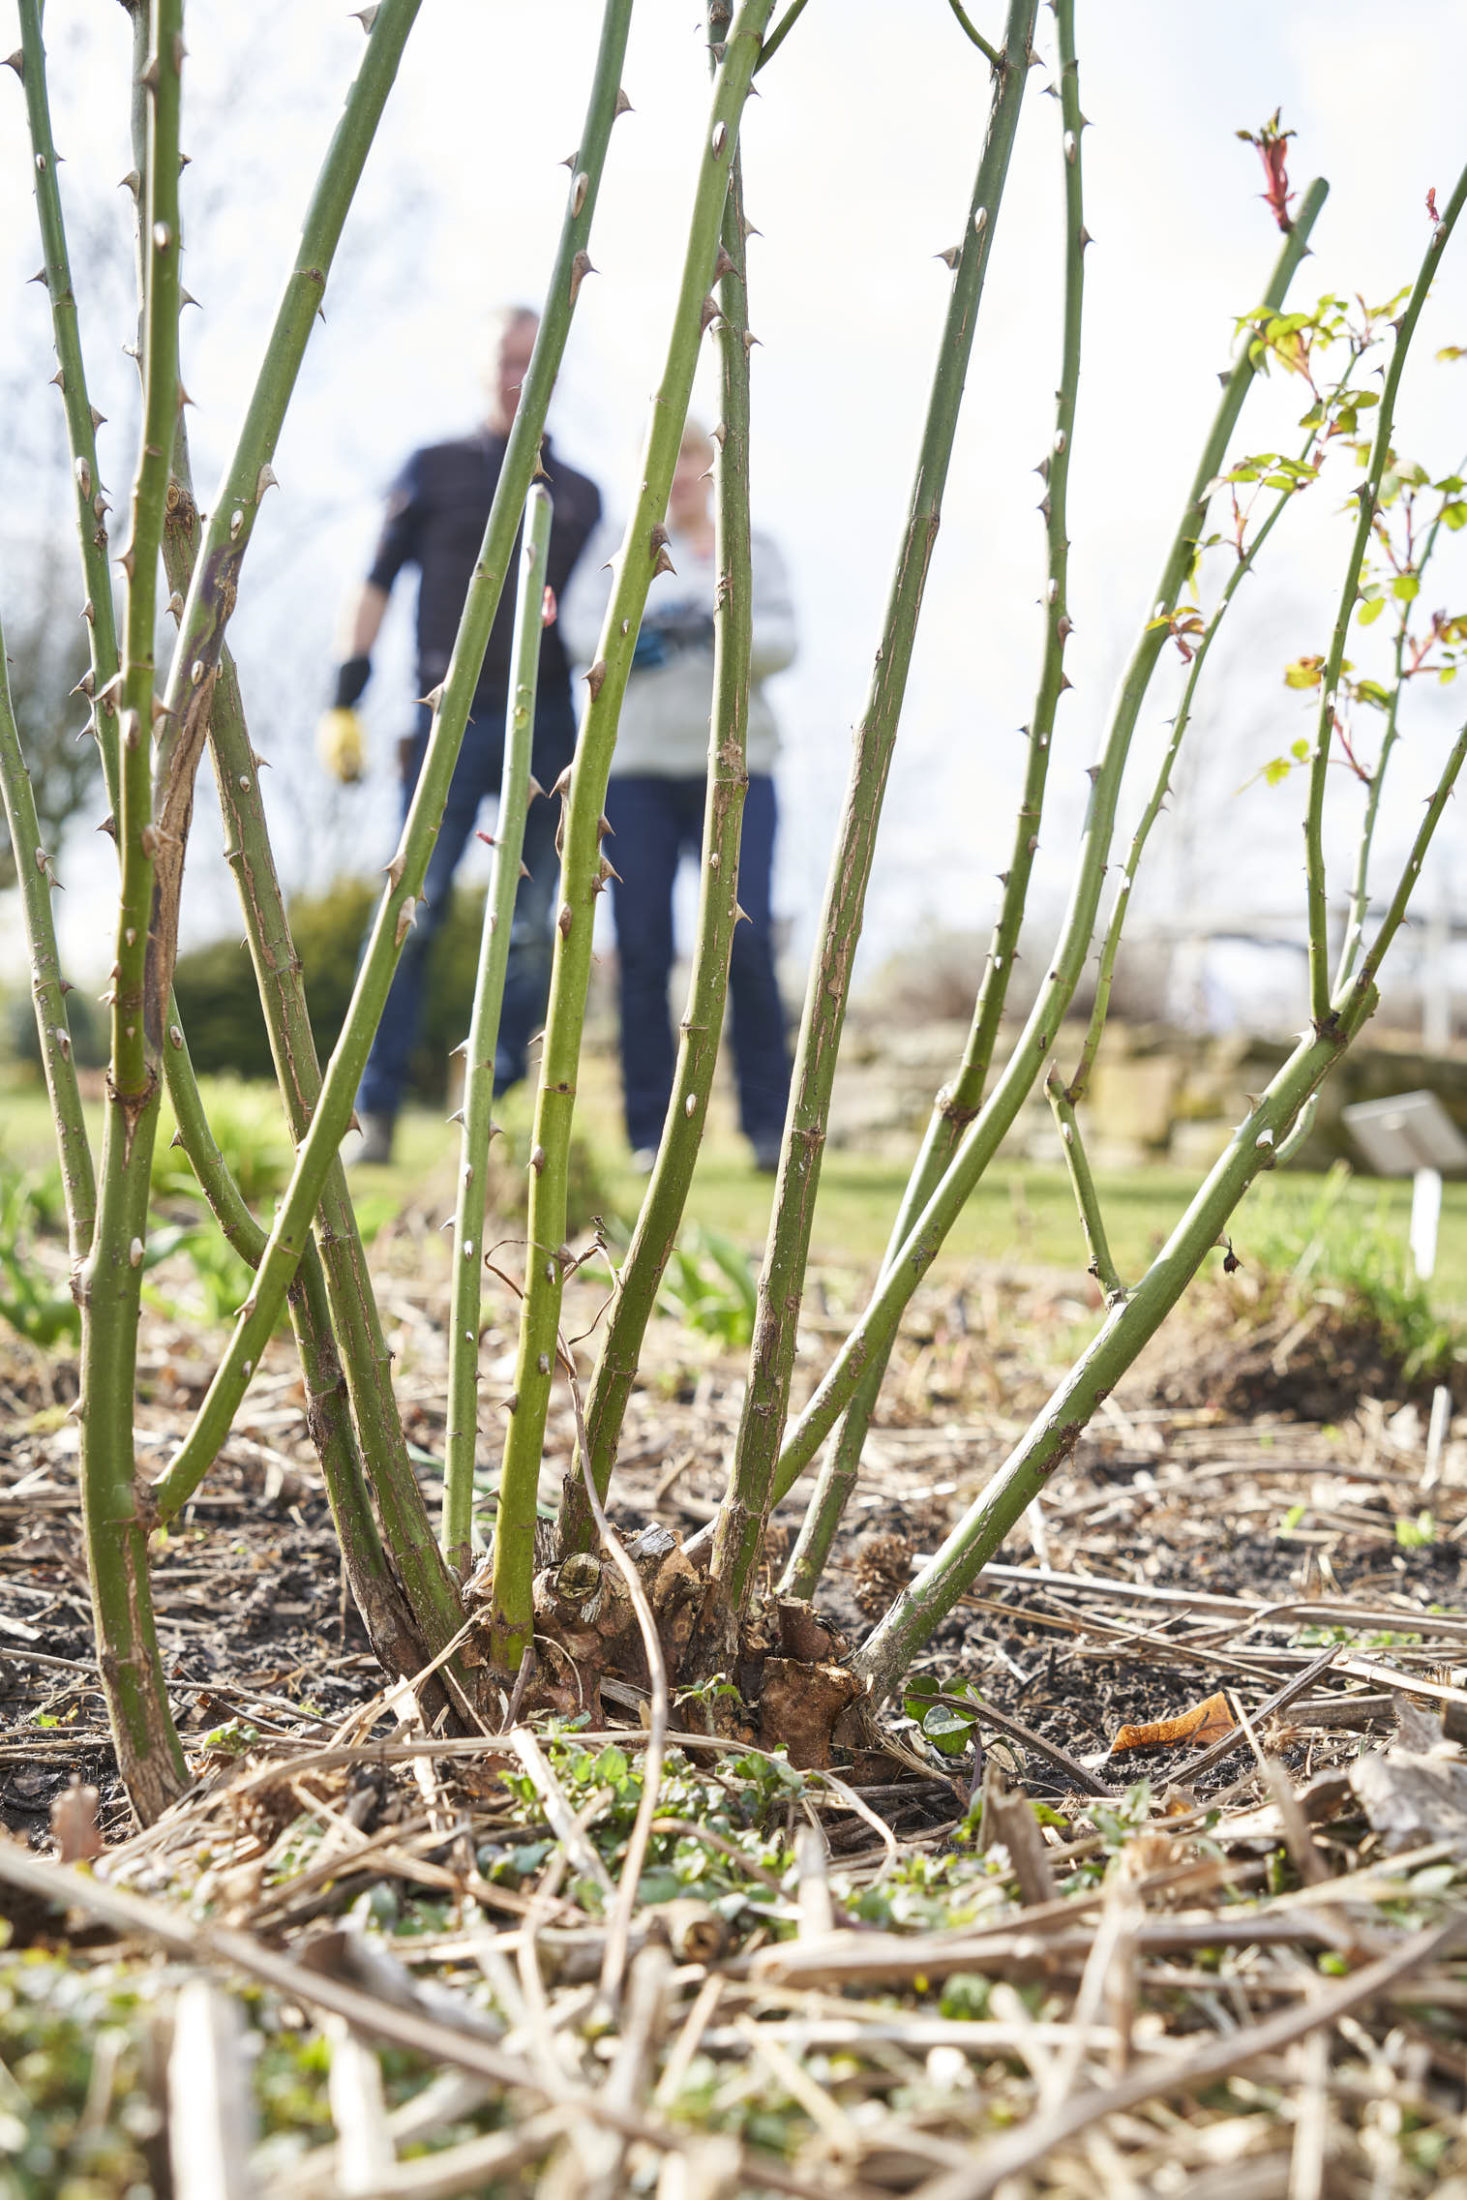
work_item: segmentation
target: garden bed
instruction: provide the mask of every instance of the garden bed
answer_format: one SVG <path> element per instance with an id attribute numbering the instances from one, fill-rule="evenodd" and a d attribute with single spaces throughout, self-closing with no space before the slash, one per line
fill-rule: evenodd
<path id="1" fill-rule="evenodd" d="M 1427 1467 L 1425 1417 L 1402 1395 L 1341 1397 L 1330 1424 L 1169 1402 L 1167 1362 L 1106 1407 L 1042 1506 L 948 1619 L 885 1724 L 885 1751 L 804 1775 L 748 1746 L 673 1738 L 621 1979 L 619 2031 L 600 2013 L 611 1901 L 639 1793 L 645 1729 L 635 1690 L 623 1689 L 604 1729 L 519 1743 L 435 1738 L 393 1715 L 340 1579 L 290 1352 L 278 1341 L 219 1464 L 157 1561 L 154 1578 L 169 1688 L 198 1784 L 157 1826 L 136 1835 L 118 1787 L 91 1656 L 66 1362 L 18 1347 L 7 1353 L 0 1556 L 0 1811 L 15 1840 L 0 1851 L 11 1951 L 0 1963 L 6 2118 L 21 2192 L 162 2193 L 204 2055 L 252 2130 L 258 2192 L 530 2192 L 549 2175 L 555 2191 L 776 2192 L 1036 2192 L 1441 2192 L 1466 2175 L 1464 1969 L 1451 1959 L 1467 1846 L 1457 1735 L 1467 1730 L 1467 1446 L 1451 1434 Z M 918 1306 L 821 1603 L 853 1636 L 1004 1457 L 1046 1389 L 1045 1355 L 1094 1312 L 1058 1278 L 975 1275 Z M 626 1425 L 613 1520 L 694 1533 L 710 1516 L 740 1398 L 740 1358 L 664 1319 Z M 410 1228 L 377 1248 L 411 1439 L 431 1485 L 441 1442 L 441 1289 L 416 1281 Z M 163 1458 L 208 1378 L 209 1358 L 160 1312 L 149 1319 L 141 1427 Z M 83 1865 L 93 1810 L 102 1848 L 63 1914 L 40 1899 L 53 1819 Z M 508 1303 L 484 1340 L 486 1415 L 507 1379 Z M 829 1349 L 818 1317 L 801 1346 L 806 1381 Z M 1201 1301 L 1191 1343 L 1218 1329 L 1219 1302 Z M 569 1409 L 553 1427 L 556 1463 L 570 1455 Z"/>

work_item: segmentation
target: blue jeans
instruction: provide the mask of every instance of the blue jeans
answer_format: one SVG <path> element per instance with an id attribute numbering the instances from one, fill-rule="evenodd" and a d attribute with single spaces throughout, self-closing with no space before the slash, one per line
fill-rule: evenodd
<path id="1" fill-rule="evenodd" d="M 475 704 L 477 717 L 468 724 L 428 869 L 414 927 L 408 933 L 357 1095 L 357 1111 L 394 1118 L 401 1106 L 421 1018 L 425 958 L 449 911 L 453 878 L 486 798 L 498 797 L 503 761 L 503 706 Z M 526 1077 L 528 1040 L 543 1026 L 551 973 L 554 909 L 560 862 L 554 844 L 560 804 L 533 797 L 526 818 L 523 860 L 531 876 L 520 880 L 515 904 L 495 1066 L 495 1089 L 499 1092 Z M 548 789 L 571 757 L 576 732 L 568 697 L 537 711 L 533 759 L 534 776 Z M 432 712 L 421 706 L 403 783 L 403 818 L 407 815 L 426 751 Z"/>
<path id="2" fill-rule="evenodd" d="M 657 1147 L 671 1096 L 675 1065 L 675 1046 L 667 992 L 674 956 L 672 892 L 681 857 L 702 851 L 706 779 L 616 775 L 609 781 L 606 811 L 616 837 L 608 850 L 622 879 L 611 886 L 620 976 L 622 1063 L 627 1134 L 633 1150 Z M 753 1141 L 777 1140 L 782 1132 L 790 1085 L 784 1015 L 775 972 L 772 941 L 771 878 L 777 807 L 773 780 L 768 774 L 751 774 L 743 815 L 737 899 L 750 921 L 735 928 L 729 975 L 733 1041 L 741 1127 Z"/>

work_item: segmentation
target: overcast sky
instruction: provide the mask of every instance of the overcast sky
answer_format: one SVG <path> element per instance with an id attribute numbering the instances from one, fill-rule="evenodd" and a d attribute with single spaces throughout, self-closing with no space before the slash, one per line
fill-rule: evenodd
<path id="1" fill-rule="evenodd" d="M 1467 18 L 1453 0 L 1236 0 L 1226 9 L 1079 0 L 1088 255 L 1086 350 L 1072 487 L 1072 679 L 1060 720 L 1040 888 L 1057 896 L 1111 689 L 1149 599 L 1229 354 L 1233 316 L 1254 304 L 1278 245 L 1253 151 L 1234 135 L 1282 105 L 1296 183 L 1323 173 L 1332 187 L 1295 300 L 1330 289 L 1376 298 L 1410 280 L 1429 235 L 1425 191 L 1447 196 L 1466 154 Z M 959 235 L 984 126 L 988 73 L 941 0 L 815 0 L 760 81 L 743 136 L 752 244 L 755 515 L 786 547 L 803 622 L 802 656 L 774 692 L 785 733 L 780 907 L 808 942 L 902 517 L 950 275 L 936 255 Z M 370 790 L 331 797 L 310 762 L 311 727 L 328 690 L 340 600 L 364 569 L 383 487 L 409 449 L 473 423 L 478 327 L 496 300 L 539 297 L 559 227 L 600 18 L 594 0 L 429 0 L 413 33 L 275 464 L 280 478 L 252 546 L 235 634 L 256 745 L 272 756 L 282 867 L 317 884 L 322 847 L 385 861 L 394 822 L 388 755 L 407 718 L 409 601 L 401 589 L 366 706 L 380 767 Z M 1036 669 L 1043 544 L 1033 467 L 1050 437 L 1061 265 L 1058 110 L 1034 70 L 1000 223 L 870 898 L 867 966 L 926 926 L 972 929 L 991 915 L 1006 853 Z M 185 89 L 187 283 L 204 308 L 186 319 L 184 362 L 201 495 L 207 500 L 244 404 L 305 198 L 363 39 L 339 0 L 259 0 L 235 9 L 194 2 Z M 662 349 L 708 94 L 696 0 L 639 0 L 624 79 L 635 111 L 616 125 L 580 309 L 551 422 L 558 444 L 624 511 Z M 1240 788 L 1308 724 L 1279 675 L 1285 660 L 1326 646 L 1341 555 L 1343 471 L 1298 512 L 1224 649 L 1199 724 L 1195 828 L 1182 866 L 1158 834 L 1152 903 L 1185 889 L 1201 907 L 1287 908 L 1298 890 L 1297 788 Z M 79 237 L 126 241 L 127 21 L 103 0 L 49 0 L 46 17 L 63 185 Z M 0 500 L 0 605 L 24 586 L 24 544 L 44 518 L 43 469 L 56 444 L 43 290 L 33 288 L 0 326 L 12 488 Z M 1401 446 L 1441 473 L 1467 451 L 1467 368 L 1434 364 L 1440 345 L 1467 341 L 1467 227 L 1452 248 L 1406 381 Z M 9 76 L 0 87 L 0 250 L 10 298 L 37 262 L 21 99 Z M 124 299 L 82 319 L 98 401 L 116 424 L 130 416 Z M 108 848 L 77 839 L 62 911 L 72 955 L 106 962 L 96 894 Z M 1409 833 L 1453 696 L 1416 708 L 1388 838 Z M 1244 419 L 1246 447 L 1293 447 L 1303 395 L 1277 378 Z M 189 924 L 194 936 L 233 923 L 205 806 Z M 120 505 L 132 454 L 115 426 L 102 468 Z M 1148 754 L 1176 686 L 1168 666 L 1141 746 Z M 974 11 L 996 37 L 999 6 Z"/>

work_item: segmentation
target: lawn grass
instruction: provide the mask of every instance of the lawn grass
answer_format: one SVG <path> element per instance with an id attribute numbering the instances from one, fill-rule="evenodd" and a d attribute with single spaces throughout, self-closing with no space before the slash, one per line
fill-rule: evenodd
<path id="1" fill-rule="evenodd" d="M 1062 1168 L 999 1160 L 971 1198 L 936 1266 L 936 1281 L 956 1280 L 976 1261 L 1072 1271 L 1077 1287 L 1084 1283 L 1084 1249 L 1067 1180 Z M 831 1148 L 825 1158 L 813 1237 L 813 1258 L 828 1275 L 865 1278 L 880 1260 L 905 1181 L 906 1162 Z M 774 1181 L 755 1173 L 725 1095 L 717 1096 L 689 1202 L 688 1219 L 724 1233 L 758 1257 L 767 1228 Z M 1098 1176 L 1112 1247 L 1123 1276 L 1136 1277 L 1170 1230 L 1197 1184 L 1193 1174 L 1159 1166 Z M 414 1106 L 403 1113 L 393 1166 L 360 1172 L 363 1193 L 450 1212 L 458 1137 L 439 1112 Z M 616 1064 L 593 1054 L 583 1062 L 580 1126 L 605 1187 L 606 1211 L 629 1226 L 644 1187 L 631 1168 L 621 1129 Z M 1286 1259 L 1292 1241 L 1303 1251 L 1325 1180 L 1311 1173 L 1287 1171 L 1261 1180 L 1235 1219 L 1233 1242 L 1245 1265 L 1250 1260 L 1250 1232 Z M 55 1155 L 44 1091 L 19 1071 L 0 1078 L 0 1156 L 23 1168 L 48 1167 Z M 1467 1183 L 1446 1185 L 1433 1299 L 1442 1308 L 1467 1313 Z M 1355 1178 L 1342 1193 L 1345 1208 L 1368 1230 L 1378 1221 L 1405 1241 L 1411 1194 L 1409 1182 Z M 523 1150 L 528 1141 L 532 1096 L 522 1088 L 498 1104 L 506 1129 Z M 100 1129 L 100 1105 L 87 1110 L 95 1133 Z"/>

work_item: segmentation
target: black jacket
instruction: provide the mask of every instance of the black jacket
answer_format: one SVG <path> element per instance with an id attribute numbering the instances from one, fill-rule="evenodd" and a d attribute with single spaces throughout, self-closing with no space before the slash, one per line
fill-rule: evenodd
<path id="1" fill-rule="evenodd" d="M 412 455 L 390 491 L 386 518 L 368 579 L 387 593 L 404 564 L 416 564 L 420 575 L 417 616 L 417 675 L 422 696 L 443 680 L 507 448 L 503 438 L 485 429 L 466 437 L 421 449 Z M 547 579 L 558 598 L 563 595 L 575 565 L 601 514 L 601 497 L 594 483 L 557 459 L 547 439 L 540 458 L 554 504 Z M 502 710 L 507 693 L 513 636 L 516 559 L 503 590 L 475 698 L 475 710 Z M 543 703 L 569 702 L 569 671 L 558 625 L 542 635 L 539 694 Z"/>

